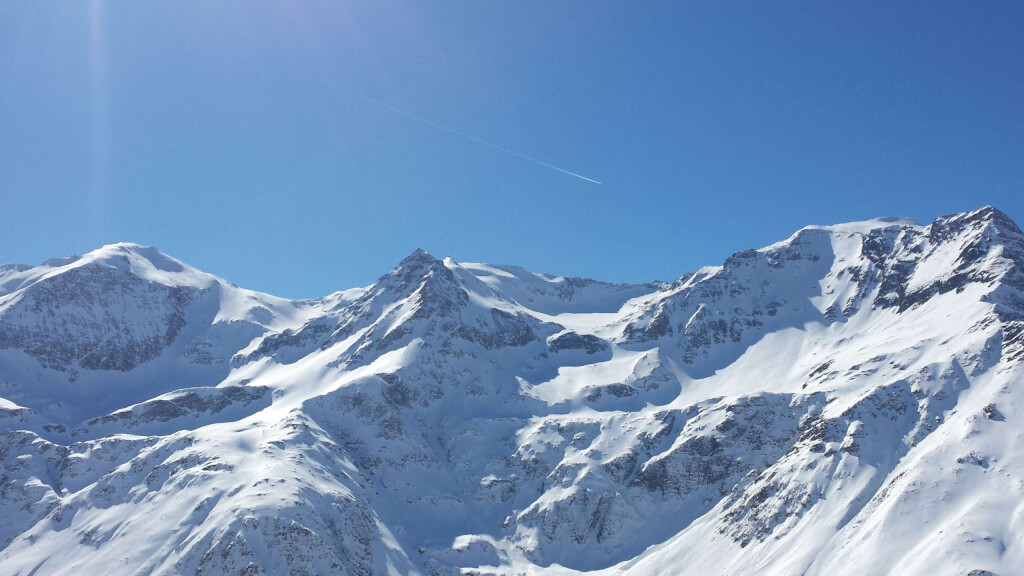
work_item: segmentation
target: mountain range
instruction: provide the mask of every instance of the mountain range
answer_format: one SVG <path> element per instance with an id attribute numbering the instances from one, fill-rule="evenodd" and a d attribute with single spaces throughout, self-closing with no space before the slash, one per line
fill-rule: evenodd
<path id="1" fill-rule="evenodd" d="M 371 285 L 307 300 L 290 300 L 238 287 L 147 246 L 123 243 L 33 266 L 0 266 L 0 575 L 92 574 L 301 575 L 731 574 L 806 575 L 912 574 L 973 576 L 1022 574 L 1024 552 L 1024 233 L 1006 214 L 989 207 L 921 224 L 901 218 L 807 227 L 775 245 L 733 253 L 724 263 L 684 274 L 671 283 L 619 284 L 530 272 L 514 266 L 456 262 L 418 249 Z"/>

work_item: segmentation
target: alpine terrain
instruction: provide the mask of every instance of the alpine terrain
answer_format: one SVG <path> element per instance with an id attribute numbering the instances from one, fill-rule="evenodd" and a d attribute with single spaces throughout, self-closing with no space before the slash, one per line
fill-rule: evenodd
<path id="1" fill-rule="evenodd" d="M 534 574 L 1021 575 L 1024 558 L 1024 234 L 1005 214 L 988 207 L 922 224 L 892 218 L 802 229 L 788 239 L 665 282 L 629 286 L 533 273 L 520 268 L 442 260 L 418 249 L 373 284 L 309 300 L 289 300 L 243 289 L 150 248 L 132 244 L 109 245 L 79 257 L 0 267 L 0 575 L 97 574 L 222 575 Z"/>

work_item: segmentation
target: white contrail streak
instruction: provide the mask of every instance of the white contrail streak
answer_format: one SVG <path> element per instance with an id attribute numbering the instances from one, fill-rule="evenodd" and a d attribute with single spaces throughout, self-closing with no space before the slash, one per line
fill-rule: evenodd
<path id="1" fill-rule="evenodd" d="M 342 90 L 353 96 L 375 105 L 445 131 L 517 157 L 563 173 L 595 184 L 602 184 L 601 182 L 547 163 L 474 136 L 413 114 L 367 96 L 347 89 Z"/>

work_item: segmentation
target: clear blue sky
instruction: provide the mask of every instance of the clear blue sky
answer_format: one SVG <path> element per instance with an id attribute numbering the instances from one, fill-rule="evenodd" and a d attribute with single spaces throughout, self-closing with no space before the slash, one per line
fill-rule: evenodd
<path id="1" fill-rule="evenodd" d="M 460 260 L 518 264 L 534 270 L 620 281 L 671 279 L 702 265 L 720 263 L 730 252 L 779 240 L 802 226 L 897 214 L 928 221 L 938 215 L 993 204 L 1024 222 L 1024 2 L 715 2 L 253 0 L 92 2 L 11 1 L 0 3 L 0 262 L 33 263 L 123 240 L 148 244 L 244 286 L 292 297 L 315 296 L 372 281 L 417 247 Z M 603 183 L 596 185 L 445 131 L 353 95 L 350 91 Z"/>

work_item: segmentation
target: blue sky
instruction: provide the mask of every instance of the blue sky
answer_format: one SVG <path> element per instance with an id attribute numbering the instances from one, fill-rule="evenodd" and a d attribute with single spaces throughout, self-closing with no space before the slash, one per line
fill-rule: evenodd
<path id="1" fill-rule="evenodd" d="M 35 262 L 121 240 L 147 244 L 245 286 L 290 297 L 308 297 L 371 282 L 417 246 L 459 260 L 518 264 L 534 270 L 620 281 L 671 279 L 704 264 L 717 264 L 734 251 L 777 241 L 802 226 L 893 215 L 926 220 L 991 203 L 1024 222 L 1024 4 L 1017 2 L 628 2 L 260 1 L 90 2 L 0 2 L 0 262 Z M 352 92 L 602 183 L 597 185 L 470 140 L 355 96 Z"/>

